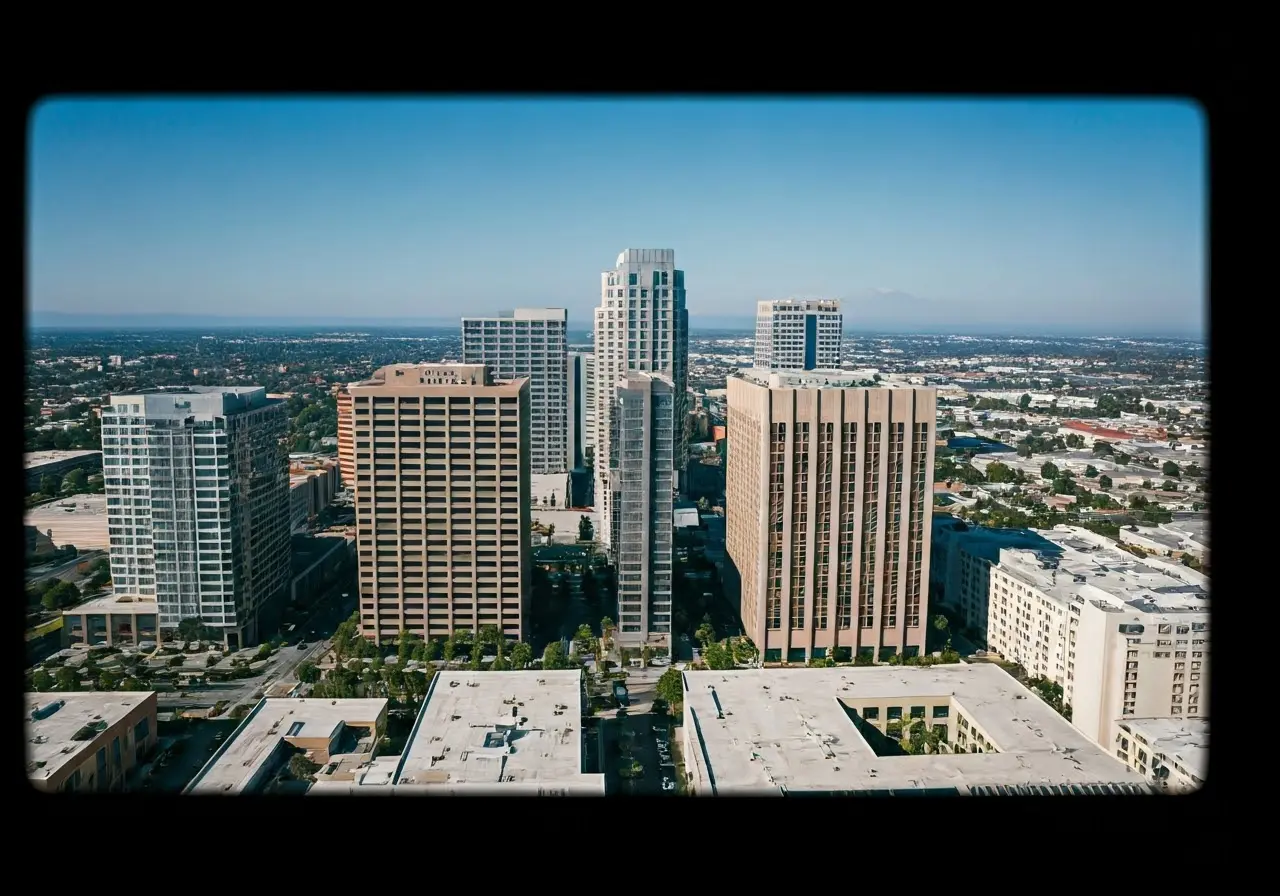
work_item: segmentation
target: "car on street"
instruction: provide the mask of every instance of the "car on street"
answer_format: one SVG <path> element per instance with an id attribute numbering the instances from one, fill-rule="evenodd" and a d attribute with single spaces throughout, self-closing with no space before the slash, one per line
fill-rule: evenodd
<path id="1" fill-rule="evenodd" d="M 675 789 L 675 781 L 664 776 L 661 786 L 664 792 L 673 792 Z"/>
<path id="2" fill-rule="evenodd" d="M 307 649 L 309 645 L 305 642 L 298 642 L 297 649 L 301 651 Z"/>

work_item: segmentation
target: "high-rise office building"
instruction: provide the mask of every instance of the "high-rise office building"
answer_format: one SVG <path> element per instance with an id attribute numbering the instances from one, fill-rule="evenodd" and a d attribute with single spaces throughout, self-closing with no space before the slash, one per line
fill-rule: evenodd
<path id="1" fill-rule="evenodd" d="M 568 431 L 567 435 L 568 469 L 576 469 L 583 466 L 586 446 L 587 395 L 587 373 L 590 361 L 590 355 L 582 352 L 568 352 L 567 415 Z"/>
<path id="2" fill-rule="evenodd" d="M 464 317 L 462 321 L 463 363 L 488 365 L 494 379 L 502 380 L 528 378 L 531 404 L 530 454 L 532 474 L 564 473 L 570 468 L 568 425 L 567 310 L 555 308 L 521 309 L 496 317 Z"/>
<path id="3" fill-rule="evenodd" d="M 617 409 L 617 389 L 622 378 L 630 371 L 664 373 L 673 381 L 676 430 L 674 450 L 676 471 L 684 469 L 683 423 L 687 401 L 687 319 L 684 272 L 676 269 L 673 249 L 628 249 L 619 255 L 614 269 L 601 274 L 601 305 L 595 311 L 594 348 L 595 448 L 596 492 L 600 513 L 599 531 L 606 549 L 612 552 L 616 533 L 610 523 L 615 517 L 609 503 L 612 499 L 609 472 L 614 465 L 610 440 L 604 436 L 616 432 L 611 418 Z"/>
<path id="4" fill-rule="evenodd" d="M 674 451 L 676 430 L 674 385 L 664 374 L 630 372 L 616 384 L 616 412 L 611 416 L 615 464 L 609 474 L 614 529 L 617 534 L 616 555 L 619 643 L 635 647 L 646 643 L 669 647 L 672 601 Z"/>
<path id="5" fill-rule="evenodd" d="M 175 631 L 183 620 L 198 618 L 208 627 L 222 632 L 227 646 L 235 650 L 275 634 L 275 620 L 288 588 L 291 572 L 287 419 L 282 401 L 268 398 L 264 388 L 192 386 L 112 396 L 101 417 L 112 579 L 117 593 L 155 596 L 160 630 Z"/>
<path id="6" fill-rule="evenodd" d="M 788 299 L 758 301 L 754 363 L 756 369 L 796 369 L 801 370 L 838 369 L 841 363 L 842 317 L 839 300 L 811 300 Z"/>
<path id="7" fill-rule="evenodd" d="M 838 660 L 859 651 L 877 657 L 902 650 L 909 653 L 923 650 L 927 624 L 936 390 L 887 384 L 866 388 L 853 386 L 868 375 L 850 371 L 784 372 L 748 369 L 728 378 L 726 547 L 739 583 L 743 627 L 769 660 L 798 661 L 835 654 Z"/>
<path id="8" fill-rule="evenodd" d="M 485 365 L 408 364 L 383 367 L 370 380 L 351 385 L 356 463 L 355 493 L 361 632 L 377 644 L 396 639 L 402 629 L 426 638 L 446 637 L 454 631 L 496 626 L 510 640 L 523 637 L 530 597 L 530 400 L 528 379 L 496 383 Z"/>
<path id="9" fill-rule="evenodd" d="M 343 489 L 352 488 L 355 480 L 354 441 L 352 425 L 352 409 L 351 398 L 347 385 L 335 386 L 335 396 L 337 408 L 337 433 L 340 479 Z"/>
<path id="10" fill-rule="evenodd" d="M 583 386 L 583 442 L 584 462 L 590 448 L 590 453 L 594 456 L 596 440 L 596 424 L 597 420 L 596 399 L 595 353 L 583 353 L 581 357 Z"/>

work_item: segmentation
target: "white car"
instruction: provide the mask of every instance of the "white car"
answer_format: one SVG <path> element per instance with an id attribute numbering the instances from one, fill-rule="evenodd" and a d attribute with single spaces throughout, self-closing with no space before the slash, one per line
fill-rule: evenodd
<path id="1" fill-rule="evenodd" d="M 668 778 L 664 778 L 661 785 L 664 792 L 670 792 L 675 790 L 675 782 Z"/>

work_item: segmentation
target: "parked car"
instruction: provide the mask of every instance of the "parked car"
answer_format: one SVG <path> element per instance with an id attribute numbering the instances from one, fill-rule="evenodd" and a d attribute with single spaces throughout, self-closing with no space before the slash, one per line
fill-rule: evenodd
<path id="1" fill-rule="evenodd" d="M 675 781 L 669 778 L 664 778 L 661 785 L 664 792 L 671 792 L 675 790 Z"/>

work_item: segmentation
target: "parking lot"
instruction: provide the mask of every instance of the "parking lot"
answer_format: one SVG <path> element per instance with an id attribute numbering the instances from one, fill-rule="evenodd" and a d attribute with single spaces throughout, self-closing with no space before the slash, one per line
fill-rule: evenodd
<path id="1" fill-rule="evenodd" d="M 180 723 L 176 735 L 177 741 L 169 752 L 169 756 L 154 766 L 151 776 L 141 783 L 141 789 L 145 791 L 168 793 L 179 793 L 207 763 L 220 743 L 219 736 L 224 739 L 230 736 L 239 723 L 231 720 L 196 720 Z"/>
<path id="2" fill-rule="evenodd" d="M 670 719 L 664 714 L 645 713 L 633 714 L 622 710 L 614 718 L 601 721 L 601 733 L 605 746 L 606 793 L 614 794 L 647 795 L 675 795 L 677 775 L 670 743 Z"/>

